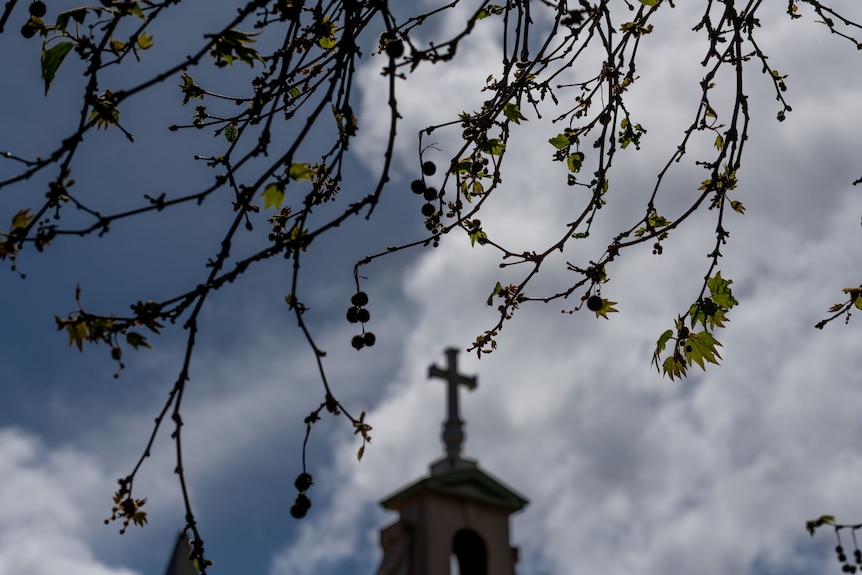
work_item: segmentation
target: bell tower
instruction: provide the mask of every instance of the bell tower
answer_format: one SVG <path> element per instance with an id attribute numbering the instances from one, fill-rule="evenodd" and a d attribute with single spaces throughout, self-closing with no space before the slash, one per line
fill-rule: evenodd
<path id="1" fill-rule="evenodd" d="M 473 391 L 477 386 L 476 378 L 459 374 L 457 368 L 457 349 L 446 349 L 447 366 L 431 365 L 428 377 L 443 379 L 447 385 L 447 419 L 443 425 L 442 438 L 445 450 L 444 456 L 431 464 L 429 474 L 381 501 L 382 506 L 399 514 L 398 520 L 381 531 L 380 538 L 384 556 L 375 575 L 450 575 L 450 560 L 457 565 L 459 575 L 514 575 L 518 554 L 510 542 L 509 517 L 528 503 L 526 499 L 480 468 L 476 461 L 460 456 L 464 438 L 464 423 L 459 414 L 459 386 Z"/>

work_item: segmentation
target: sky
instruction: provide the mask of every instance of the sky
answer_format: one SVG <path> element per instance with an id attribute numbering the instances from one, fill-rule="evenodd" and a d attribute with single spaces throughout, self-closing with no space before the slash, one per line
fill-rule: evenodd
<path id="1" fill-rule="evenodd" d="M 608 321 L 587 313 L 563 314 L 574 302 L 527 305 L 504 327 L 495 352 L 480 359 L 462 350 L 459 369 L 478 378 L 478 388 L 460 399 L 467 437 L 463 453 L 531 501 L 511 522 L 522 574 L 592 573 L 787 575 L 839 572 L 829 531 L 810 538 L 804 521 L 828 513 L 847 523 L 862 519 L 858 488 L 862 402 L 859 318 L 813 329 L 843 288 L 859 284 L 862 201 L 851 182 L 861 176 L 856 131 L 862 87 L 853 46 L 831 34 L 802 6 L 803 20 L 790 21 L 777 4 L 761 14 L 760 45 L 787 80 L 792 113 L 780 124 L 768 79 L 753 66 L 749 78 L 753 123 L 737 195 L 747 214 L 731 218 L 721 269 L 739 301 L 721 335 L 723 364 L 672 382 L 649 365 L 655 340 L 697 296 L 713 242 L 708 213 L 677 231 L 657 257 L 647 245 L 623 254 L 615 263 L 602 295 L 619 303 Z M 348 346 L 355 329 L 343 319 L 353 290 L 352 263 L 393 243 L 422 237 L 421 201 L 408 190 L 419 169 L 415 133 L 481 104 L 484 78 L 494 70 L 500 42 L 492 26 L 478 26 L 457 61 L 447 66 L 422 66 L 399 86 L 400 143 L 384 203 L 371 221 L 345 226 L 309 249 L 302 289 L 311 308 L 306 317 L 326 355 L 326 369 L 340 401 L 371 423 L 373 442 L 357 463 L 358 440 L 346 418 L 324 417 L 310 436 L 311 510 L 301 522 L 290 517 L 306 416 L 323 398 L 314 360 L 283 303 L 291 274 L 284 262 L 268 262 L 213 296 L 205 309 L 185 406 L 185 463 L 195 511 L 217 573 L 285 575 L 374 573 L 379 560 L 378 531 L 396 519 L 377 502 L 424 474 L 443 449 L 438 433 L 445 414 L 445 385 L 426 376 L 448 346 L 463 350 L 497 318 L 483 303 L 496 282 L 518 276 L 499 269 L 499 255 L 457 233 L 430 247 L 377 260 L 363 271 L 377 345 L 357 352 Z M 117 227 L 104 238 L 70 238 L 18 260 L 26 279 L 6 268 L 0 275 L 0 385 L 0 573 L 35 574 L 160 575 L 183 519 L 171 441 L 162 433 L 134 488 L 148 500 L 149 524 L 119 536 L 117 524 L 105 525 L 117 479 L 132 470 L 181 364 L 184 332 L 176 325 L 152 341 L 153 349 L 127 355 L 119 379 L 106 350 L 70 348 L 52 318 L 73 311 L 75 287 L 80 283 L 85 306 L 122 313 L 133 300 L 162 298 L 204 278 L 204 261 L 215 252 L 224 214 L 208 204 Z M 564 262 L 598 258 L 613 235 L 637 219 L 643 200 L 697 105 L 703 40 L 692 31 L 698 11 L 689 4 L 664 11 L 642 46 L 641 77 L 631 95 L 631 108 L 648 131 L 641 149 L 620 152 L 609 200 L 588 241 L 572 245 L 544 268 L 537 286 L 554 291 L 571 279 Z M 216 151 L 219 141 L 165 128 L 194 112 L 180 107 L 174 82 L 121 110 L 137 142 L 130 145 L 116 129 L 91 135 L 76 169 L 76 186 L 106 206 L 160 190 L 196 189 L 211 176 L 191 155 Z M 527 111 L 509 146 L 505 183 L 480 216 L 489 236 L 521 251 L 543 246 L 581 206 L 547 140 L 560 130 Z M 69 133 L 83 80 L 70 59 L 46 97 L 39 82 L 38 44 L 16 34 L 26 15 L 23 4 L 14 11 L 0 49 L 16 56 L 3 64 L 0 149 L 33 156 L 50 148 L 50 137 Z M 356 190 L 370 186 L 381 161 L 387 123 L 381 58 L 366 54 L 358 74 L 360 132 L 351 162 Z M 679 165 L 664 200 L 668 218 L 705 177 L 691 156 Z M 42 189 L 38 179 L 1 193 L 0 224 Z M 444 164 L 458 131 L 436 131 L 430 157 Z M 159 68 L 159 36 L 152 54 L 143 54 L 140 72 Z M 455 28 L 470 10 L 463 8 L 434 25 Z M 18 167 L 0 162 L 3 178 Z M 218 21 L 211 10 L 198 23 Z M 848 15 L 862 15 L 848 0 Z M 49 17 L 63 7 L 49 2 Z"/>

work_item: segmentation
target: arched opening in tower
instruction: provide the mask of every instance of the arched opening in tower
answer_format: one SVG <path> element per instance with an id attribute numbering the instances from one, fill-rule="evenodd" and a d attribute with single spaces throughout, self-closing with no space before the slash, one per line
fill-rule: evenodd
<path id="1" fill-rule="evenodd" d="M 452 563 L 457 566 L 457 571 L 452 571 L 451 575 L 488 575 L 487 566 L 487 551 L 485 543 L 482 539 L 475 531 L 468 529 L 461 529 L 454 536 L 452 542 L 452 553 L 455 559 Z"/>

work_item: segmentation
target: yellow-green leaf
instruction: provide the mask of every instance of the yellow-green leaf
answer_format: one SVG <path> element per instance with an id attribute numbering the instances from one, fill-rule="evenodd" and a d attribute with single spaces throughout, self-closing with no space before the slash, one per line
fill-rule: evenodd
<path id="1" fill-rule="evenodd" d="M 654 361 L 657 367 L 658 365 L 658 357 L 665 349 L 667 343 L 673 335 L 673 331 L 669 329 L 664 332 L 657 341 L 655 350 L 654 355 Z"/>
<path id="2" fill-rule="evenodd" d="M 571 143 L 569 139 L 566 135 L 561 133 L 554 137 L 549 139 L 549 143 L 559 150 L 565 149 Z"/>
<path id="3" fill-rule="evenodd" d="M 479 20 L 486 18 L 492 15 L 498 15 L 502 13 L 504 9 L 504 6 L 491 4 L 479 11 L 476 16 L 476 19 Z"/>
<path id="4" fill-rule="evenodd" d="M 729 286 L 734 282 L 731 280 L 723 280 L 720 271 L 707 280 L 707 286 L 710 290 L 711 294 L 711 298 L 717 305 L 729 310 L 739 303 L 733 296 Z"/>
<path id="5" fill-rule="evenodd" d="M 29 214 L 29 208 L 18 211 L 13 218 L 11 228 L 13 230 L 21 228 L 21 229 L 26 228 L 29 223 L 36 216 Z"/>
<path id="6" fill-rule="evenodd" d="M 583 152 L 576 152 L 567 156 L 567 166 L 570 172 L 576 173 L 580 171 L 584 156 Z"/>
<path id="7" fill-rule="evenodd" d="M 119 14 L 125 15 L 127 14 L 131 14 L 136 16 L 145 22 L 146 22 L 146 18 L 141 8 L 137 2 L 132 1 L 130 2 L 117 2 L 115 5 Z"/>
<path id="8" fill-rule="evenodd" d="M 492 139 L 485 141 L 481 147 L 482 151 L 489 153 L 493 155 L 502 155 L 505 149 L 505 144 L 499 139 Z"/>
<path id="9" fill-rule="evenodd" d="M 498 281 L 495 286 L 493 291 L 488 297 L 486 301 L 486 305 L 489 306 L 493 305 L 493 298 L 499 293 L 504 290 L 502 284 Z"/>
<path id="10" fill-rule="evenodd" d="M 153 36 L 143 32 L 138 36 L 136 44 L 139 49 L 145 50 L 151 48 L 153 45 Z"/>
<path id="11" fill-rule="evenodd" d="M 295 181 L 310 180 L 315 173 L 315 171 L 309 163 L 293 163 L 288 170 L 288 176 Z"/>
<path id="12" fill-rule="evenodd" d="M 337 43 L 336 34 L 336 27 L 326 16 L 323 20 L 323 24 L 327 29 L 327 33 L 322 35 L 318 39 L 317 44 L 322 48 L 326 50 L 330 50 L 336 47 Z"/>
<path id="13" fill-rule="evenodd" d="M 683 358 L 679 354 L 676 353 L 666 358 L 662 365 L 663 374 L 667 376 L 672 380 L 676 377 L 681 378 L 686 375 L 687 367 Z"/>
<path id="14" fill-rule="evenodd" d="M 705 363 L 709 363 L 718 364 L 721 357 L 716 348 L 722 346 L 709 332 L 703 331 L 696 333 L 692 333 L 686 341 L 684 350 L 686 359 L 689 365 L 696 363 L 705 371 Z"/>
<path id="15" fill-rule="evenodd" d="M 264 208 L 267 209 L 273 207 L 277 210 L 281 209 L 281 206 L 284 200 L 285 196 L 284 190 L 282 184 L 278 183 L 272 183 L 266 186 L 262 194 L 261 194 L 264 199 Z"/>
<path id="16" fill-rule="evenodd" d="M 528 119 L 520 112 L 519 108 L 516 104 L 512 103 L 507 103 L 504 107 L 503 112 L 507 119 L 517 124 L 520 124 L 520 120 L 528 121 Z"/>
<path id="17" fill-rule="evenodd" d="M 66 327 L 69 338 L 69 344 L 70 348 L 74 344 L 78 347 L 79 351 L 83 352 L 83 342 L 88 338 L 89 332 L 87 324 L 82 322 L 77 324 L 73 323 L 68 323 Z"/>
<path id="18" fill-rule="evenodd" d="M 619 302 L 614 302 L 607 299 L 602 299 L 602 307 L 596 311 L 595 310 L 596 317 L 604 317 L 605 319 L 609 319 L 607 315 L 609 313 L 614 313 L 619 311 L 613 307 L 613 306 Z"/>
<path id="19" fill-rule="evenodd" d="M 485 245 L 487 238 L 487 234 L 483 231 L 479 230 L 470 234 L 469 235 L 471 242 L 471 247 L 473 247 L 477 241 L 481 245 Z"/>

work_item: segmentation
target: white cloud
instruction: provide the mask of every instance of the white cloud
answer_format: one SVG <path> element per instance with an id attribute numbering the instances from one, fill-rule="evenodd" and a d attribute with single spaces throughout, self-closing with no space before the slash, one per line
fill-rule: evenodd
<path id="1" fill-rule="evenodd" d="M 94 520 L 94 512 L 103 512 L 103 505 L 93 500 L 92 494 L 98 486 L 105 483 L 104 473 L 92 457 L 78 450 L 60 448 L 55 450 L 48 450 L 34 437 L 14 428 L 0 429 L 0 510 L 0 572 L 21 575 L 40 575 L 53 572 L 74 575 L 134 575 L 134 570 L 108 566 L 94 555 L 92 541 L 96 536 L 95 529 L 104 528 L 100 520 Z"/>
<path id="2" fill-rule="evenodd" d="M 674 235 L 660 258 L 643 251 L 624 254 L 614 265 L 604 293 L 620 303 L 621 313 L 607 322 L 583 314 L 559 315 L 560 304 L 526 307 L 502 331 L 499 350 L 480 362 L 462 353 L 462 371 L 479 374 L 479 389 L 461 402 L 468 423 L 466 453 L 533 501 L 514 521 L 516 542 L 522 549 L 520 572 L 687 573 L 714 574 L 835 570 L 829 534 L 809 542 L 803 521 L 826 512 L 849 520 L 862 514 L 862 506 L 852 500 L 862 459 L 857 448 L 862 396 L 855 383 L 862 364 L 854 337 L 858 326 L 831 326 L 821 333 L 812 327 L 844 282 L 858 281 L 859 204 L 848 192 L 853 166 L 853 132 L 833 110 L 859 98 L 859 83 L 823 100 L 801 80 L 792 85 L 795 113 L 779 126 L 769 106 L 758 124 L 740 192 L 750 212 L 729 224 L 732 234 L 722 264 L 741 302 L 721 336 L 724 365 L 673 383 L 647 369 L 654 340 L 695 298 L 712 239 L 705 219 Z M 405 276 L 403 288 L 419 311 L 405 346 L 401 371 L 388 381 L 386 397 L 369 415 L 376 436 L 363 464 L 351 462 L 354 445 L 341 440 L 330 475 L 332 502 L 323 509 L 313 509 L 298 541 L 290 543 L 274 562 L 273 573 L 309 573 L 368 552 L 369 507 L 387 493 L 418 477 L 440 452 L 438 435 L 444 407 L 442 386 L 425 378 L 428 363 L 441 361 L 441 348 L 453 344 L 463 348 L 495 318 L 481 303 L 502 273 L 488 248 L 470 248 L 466 237 L 453 237 L 423 255 Z M 548 236 L 547 221 L 562 220 L 575 203 L 565 188 L 553 196 L 560 175 L 547 170 L 514 170 L 497 203 L 489 202 L 482 218 L 493 238 L 525 245 Z M 433 74 L 413 77 L 405 86 L 402 109 L 418 112 L 430 93 L 450 95 L 456 114 L 465 75 L 478 76 L 474 67 L 434 67 Z M 790 23 L 764 33 L 764 45 L 790 63 L 807 49 L 801 39 L 824 32 Z M 530 143 L 544 141 L 533 120 L 524 127 L 526 145 L 512 152 L 524 167 L 547 162 L 546 151 Z M 636 188 L 642 168 L 657 157 L 645 151 L 635 155 L 619 189 Z M 569 279 L 562 267 L 544 266 L 546 285 L 561 286 Z M 588 250 L 572 245 L 563 256 L 585 260 L 600 251 L 604 237 Z M 649 135 L 653 142 L 677 142 L 662 131 L 660 121 Z M 492 39 L 482 36 L 470 56 L 489 53 Z M 669 57 L 654 69 L 673 73 Z M 410 133 L 428 123 L 421 119 L 401 133 Z M 667 51 L 678 56 L 687 49 L 683 44 Z M 669 98 L 664 103 L 675 112 L 681 105 Z M 620 220 L 611 216 L 610 234 Z M 789 29 L 796 41 L 786 47 Z"/>

